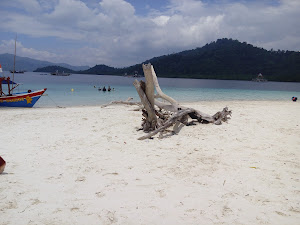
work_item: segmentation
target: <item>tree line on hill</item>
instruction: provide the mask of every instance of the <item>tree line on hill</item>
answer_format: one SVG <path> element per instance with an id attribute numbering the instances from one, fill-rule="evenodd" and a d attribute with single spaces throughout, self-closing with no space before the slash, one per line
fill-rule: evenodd
<path id="1" fill-rule="evenodd" d="M 74 71 L 74 70 L 59 66 L 53 65 L 52 66 L 48 66 L 41 68 L 39 68 L 33 71 L 34 72 L 46 72 L 53 73 L 57 71 L 59 72 L 72 73 L 78 73 L 78 71 Z"/>
<path id="2" fill-rule="evenodd" d="M 267 80 L 274 81 L 281 81 L 300 82 L 300 53 L 295 51 L 271 50 L 269 51 L 262 48 L 259 48 L 245 42 L 242 43 L 237 40 L 223 38 L 202 47 L 177 53 L 153 58 L 142 63 L 150 63 L 154 66 L 156 73 L 159 77 L 179 78 L 216 79 L 250 80 L 254 78 L 261 72 Z M 116 68 L 103 65 L 97 65 L 87 70 L 79 71 L 70 71 L 64 69 L 65 72 L 88 74 L 111 75 L 124 75 L 143 74 L 141 63 L 125 68 Z M 46 67 L 35 70 L 38 72 L 52 72 L 58 69 Z"/>

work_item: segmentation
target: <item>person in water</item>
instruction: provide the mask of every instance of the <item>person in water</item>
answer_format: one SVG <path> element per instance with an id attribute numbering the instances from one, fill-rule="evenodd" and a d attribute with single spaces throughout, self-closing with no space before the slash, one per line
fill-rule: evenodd
<path id="1" fill-rule="evenodd" d="M 102 91 L 106 91 L 105 85 L 102 90 Z"/>
<path id="2" fill-rule="evenodd" d="M 111 89 L 110 86 L 108 86 L 108 90 L 110 93 Z"/>

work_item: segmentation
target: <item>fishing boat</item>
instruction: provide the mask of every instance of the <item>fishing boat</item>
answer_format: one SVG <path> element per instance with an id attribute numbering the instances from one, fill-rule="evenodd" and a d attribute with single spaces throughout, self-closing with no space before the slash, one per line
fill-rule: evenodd
<path id="1" fill-rule="evenodd" d="M 47 89 L 45 88 L 41 90 L 35 91 L 27 90 L 29 91 L 25 92 L 13 93 L 13 91 L 18 85 L 18 84 L 10 80 L 10 77 L 0 77 L 0 107 L 33 107 L 34 105 Z M 8 92 L 4 93 L 3 89 L 3 85 L 7 84 L 7 88 Z"/>
<path id="2" fill-rule="evenodd" d="M 37 91 L 33 91 L 29 90 L 25 92 L 14 93 L 14 89 L 20 85 L 14 82 L 14 72 L 13 73 L 13 80 L 9 77 L 0 76 L 0 107 L 33 107 L 34 105 L 39 99 L 47 89 L 45 88 Z M 3 71 L 1 65 L 0 66 L 0 73 L 4 72 Z M 15 41 L 15 54 L 16 56 L 16 39 Z M 15 71 L 15 56 L 14 58 L 14 69 L 13 71 Z"/>
<path id="3" fill-rule="evenodd" d="M 22 70 L 18 71 L 19 70 L 15 71 L 10 70 L 10 73 L 22 73 L 26 72 Z"/>
<path id="4" fill-rule="evenodd" d="M 252 81 L 259 82 L 267 82 L 267 78 L 266 80 L 263 75 L 260 73 L 259 73 L 257 77 L 253 79 L 252 80 Z"/>
<path id="5" fill-rule="evenodd" d="M 70 73 L 65 73 L 63 70 L 62 74 L 60 71 L 59 73 L 57 69 L 56 72 L 51 73 L 51 75 L 60 76 L 70 76 Z"/>

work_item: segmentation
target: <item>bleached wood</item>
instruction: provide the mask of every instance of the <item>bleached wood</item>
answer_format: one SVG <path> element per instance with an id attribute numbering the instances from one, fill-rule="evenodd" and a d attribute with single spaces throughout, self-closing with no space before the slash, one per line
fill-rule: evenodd
<path id="1" fill-rule="evenodd" d="M 147 112 L 147 116 L 145 113 L 145 117 L 147 121 L 145 128 L 144 126 L 144 131 L 153 130 L 154 130 L 157 122 L 157 118 L 155 113 L 154 106 L 152 106 L 147 97 L 144 91 L 141 86 L 141 83 L 142 81 L 135 80 L 133 83 L 138 93 L 142 103 L 144 106 Z"/>
<path id="2" fill-rule="evenodd" d="M 138 140 L 143 140 L 151 137 L 155 135 L 160 132 L 164 131 L 165 130 L 169 127 L 171 126 L 179 120 L 180 118 L 181 117 L 187 114 L 196 111 L 193 109 L 188 108 L 184 110 L 179 111 L 168 119 L 164 124 L 164 125 L 142 137 L 138 138 Z"/>
<path id="3" fill-rule="evenodd" d="M 146 84 L 141 81 L 139 82 L 135 80 L 134 84 L 140 97 L 145 110 L 143 110 L 144 121 L 142 125 L 145 132 L 149 132 L 148 134 L 139 138 L 139 140 L 143 140 L 151 137 L 159 133 L 161 138 L 163 132 L 169 127 L 175 124 L 173 128 L 173 133 L 178 133 L 184 124 L 185 125 L 193 124 L 193 121 L 189 123 L 188 118 L 196 119 L 200 123 L 213 123 L 219 125 L 223 122 L 227 121 L 231 115 L 231 110 L 230 112 L 226 106 L 221 112 L 218 112 L 212 116 L 195 109 L 189 108 L 182 106 L 175 100 L 169 96 L 163 93 L 159 85 L 157 77 L 153 67 L 150 63 L 142 66 L 143 68 L 146 79 Z M 169 103 L 162 102 L 154 98 L 160 98 L 164 100 Z M 157 93 L 155 96 L 153 90 L 154 86 Z M 155 110 L 155 106 L 160 110 Z M 149 97 L 146 92 L 148 89 Z M 151 103 L 153 99 L 153 105 Z M 147 90 L 148 84 L 149 86 Z"/>
<path id="4" fill-rule="evenodd" d="M 152 65 L 151 64 L 150 70 L 151 68 L 151 72 L 153 79 L 154 85 L 158 96 L 163 99 L 171 103 L 176 110 L 177 108 L 177 112 L 179 107 L 178 105 L 178 102 L 171 97 L 162 92 L 161 88 L 160 88 L 156 74 Z"/>
<path id="5" fill-rule="evenodd" d="M 155 105 L 161 109 L 162 109 L 172 112 L 177 112 L 178 110 L 178 108 L 174 107 L 174 105 L 167 104 L 159 101 L 156 99 L 155 100 Z"/>
<path id="6" fill-rule="evenodd" d="M 148 99 L 148 100 L 153 107 L 154 107 L 154 86 L 153 77 L 151 73 L 151 65 L 150 63 L 148 64 L 143 64 L 142 67 L 144 72 L 145 80 L 146 80 L 145 93 Z"/>

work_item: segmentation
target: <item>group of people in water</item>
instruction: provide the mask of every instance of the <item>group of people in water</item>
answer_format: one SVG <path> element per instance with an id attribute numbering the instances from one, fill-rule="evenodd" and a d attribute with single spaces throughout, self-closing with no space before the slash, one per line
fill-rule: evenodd
<path id="1" fill-rule="evenodd" d="M 103 88 L 98 88 L 98 91 L 100 91 L 107 92 L 105 91 L 111 92 L 109 91 L 114 91 L 114 88 L 111 88 L 109 85 L 107 89 L 106 89 L 105 85 Z M 96 88 L 96 86 L 93 87 Z"/>

